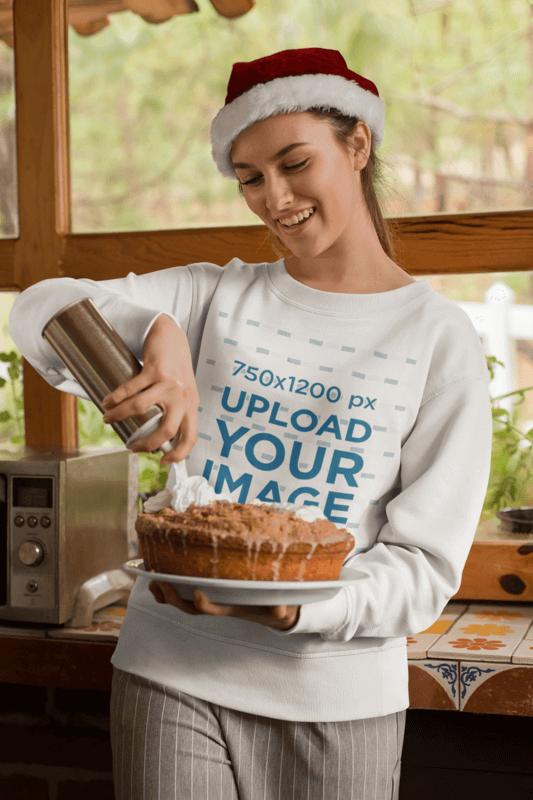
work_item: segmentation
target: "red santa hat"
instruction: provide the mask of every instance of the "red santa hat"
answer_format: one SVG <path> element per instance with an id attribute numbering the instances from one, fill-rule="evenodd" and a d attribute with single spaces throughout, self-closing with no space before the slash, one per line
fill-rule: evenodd
<path id="1" fill-rule="evenodd" d="M 338 51 L 320 48 L 302 48 L 282 51 L 250 62 L 238 62 L 233 65 L 224 106 L 218 112 L 212 122 L 210 134 L 213 157 L 219 171 L 225 177 L 236 179 L 230 156 L 233 141 L 244 130 L 256 122 L 280 113 L 299 112 L 315 107 L 335 109 L 348 116 L 356 117 L 368 124 L 372 133 L 374 149 L 379 149 L 383 138 L 385 114 L 384 104 L 374 83 L 349 69 L 343 57 Z"/>

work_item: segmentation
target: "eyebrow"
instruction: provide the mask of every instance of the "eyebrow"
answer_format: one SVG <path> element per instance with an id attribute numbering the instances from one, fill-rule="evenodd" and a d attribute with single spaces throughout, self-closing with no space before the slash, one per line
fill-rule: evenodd
<path id="1" fill-rule="evenodd" d="M 271 158 L 270 161 L 273 162 L 277 160 L 285 155 L 289 152 L 297 147 L 312 143 L 306 142 L 300 142 L 298 143 L 294 143 L 287 146 L 282 149 Z M 234 168 L 250 168 L 254 166 L 247 163 L 239 162 L 232 162 Z"/>

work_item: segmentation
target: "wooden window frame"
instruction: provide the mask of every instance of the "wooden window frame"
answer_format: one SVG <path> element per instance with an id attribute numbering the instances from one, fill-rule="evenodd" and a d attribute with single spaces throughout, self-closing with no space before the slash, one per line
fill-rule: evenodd
<path id="1" fill-rule="evenodd" d="M 263 225 L 143 232 L 76 234 L 71 233 L 68 86 L 68 44 L 66 0 L 14 0 L 14 22 L 17 162 L 19 210 L 19 238 L 0 240 L 0 289 L 20 291 L 46 278 L 67 277 L 101 280 L 123 277 L 130 271 L 139 274 L 200 261 L 208 261 L 223 265 L 236 255 L 248 262 L 274 261 Z M 530 271 L 532 267 L 533 241 L 533 210 L 412 217 L 399 219 L 398 263 L 411 275 Z M 77 398 L 54 389 L 24 360 L 25 439 L 28 445 L 60 446 L 66 449 L 78 447 Z"/>

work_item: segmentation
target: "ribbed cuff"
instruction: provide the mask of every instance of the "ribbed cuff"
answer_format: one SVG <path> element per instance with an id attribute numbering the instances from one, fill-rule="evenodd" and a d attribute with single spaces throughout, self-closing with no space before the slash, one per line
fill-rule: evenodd
<path id="1" fill-rule="evenodd" d="M 283 631 L 272 628 L 270 629 L 273 633 L 284 636 L 299 633 L 333 634 L 344 623 L 348 610 L 347 595 L 343 587 L 336 596 L 327 600 L 301 605 L 299 619 L 296 625 L 287 631 Z"/>

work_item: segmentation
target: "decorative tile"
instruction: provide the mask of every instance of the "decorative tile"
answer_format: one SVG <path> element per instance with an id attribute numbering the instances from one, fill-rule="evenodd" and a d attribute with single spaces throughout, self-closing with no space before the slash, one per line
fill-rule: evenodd
<path id="1" fill-rule="evenodd" d="M 460 664 L 460 710 L 465 712 L 517 715 L 522 716 L 533 716 L 533 666 L 516 666 L 508 664 L 484 663 L 469 662 Z"/>
<path id="2" fill-rule="evenodd" d="M 425 633 L 407 637 L 407 656 L 409 660 L 422 659 L 426 659 L 428 651 L 435 642 L 441 638 L 439 633 L 430 634 Z M 452 623 L 448 623 L 449 626 Z"/>
<path id="3" fill-rule="evenodd" d="M 523 640 L 515 651 L 511 659 L 513 664 L 529 664 L 533 665 L 533 638 L 527 638 Z"/>
<path id="4" fill-rule="evenodd" d="M 431 633 L 436 633 L 445 634 L 449 629 L 451 624 L 455 622 L 467 612 L 469 608 L 468 604 L 460 603 L 448 603 L 436 622 L 427 629 L 421 632 L 422 634 Z"/>
<path id="5" fill-rule="evenodd" d="M 459 711 L 459 664 L 455 662 L 423 659 L 409 662 L 409 688 L 410 708 Z"/>
<path id="6" fill-rule="evenodd" d="M 447 634 L 439 639 L 428 651 L 428 657 L 437 658 L 454 658 L 461 661 L 477 661 L 503 663 L 510 662 L 513 655 L 531 625 L 533 618 L 533 608 L 526 606 L 492 605 L 472 603 L 467 610 L 453 625 Z"/>
<path id="7" fill-rule="evenodd" d="M 532 619 L 532 623 L 525 635 L 524 638 L 525 639 L 533 639 L 533 621 Z"/>
<path id="8" fill-rule="evenodd" d="M 465 604 L 457 604 L 449 603 L 445 608 L 438 619 L 430 627 L 416 635 L 407 637 L 407 651 L 408 659 L 422 659 L 427 657 L 428 650 L 439 640 L 442 635 L 447 633 L 453 624 L 469 607 Z"/>
<path id="9" fill-rule="evenodd" d="M 503 605 L 492 605 L 477 603 L 471 603 L 459 622 L 462 623 L 467 621 L 482 625 L 485 624 L 490 625 L 510 627 L 513 633 L 522 638 L 530 627 L 533 620 L 533 606 Z M 454 628 L 449 633 L 453 633 Z"/>
<path id="10" fill-rule="evenodd" d="M 428 658 L 436 658 L 453 659 L 459 661 L 479 661 L 508 663 L 522 639 L 518 638 L 512 639 L 504 636 L 492 635 L 473 632 L 462 634 L 458 632 L 440 638 L 428 651 Z"/>

